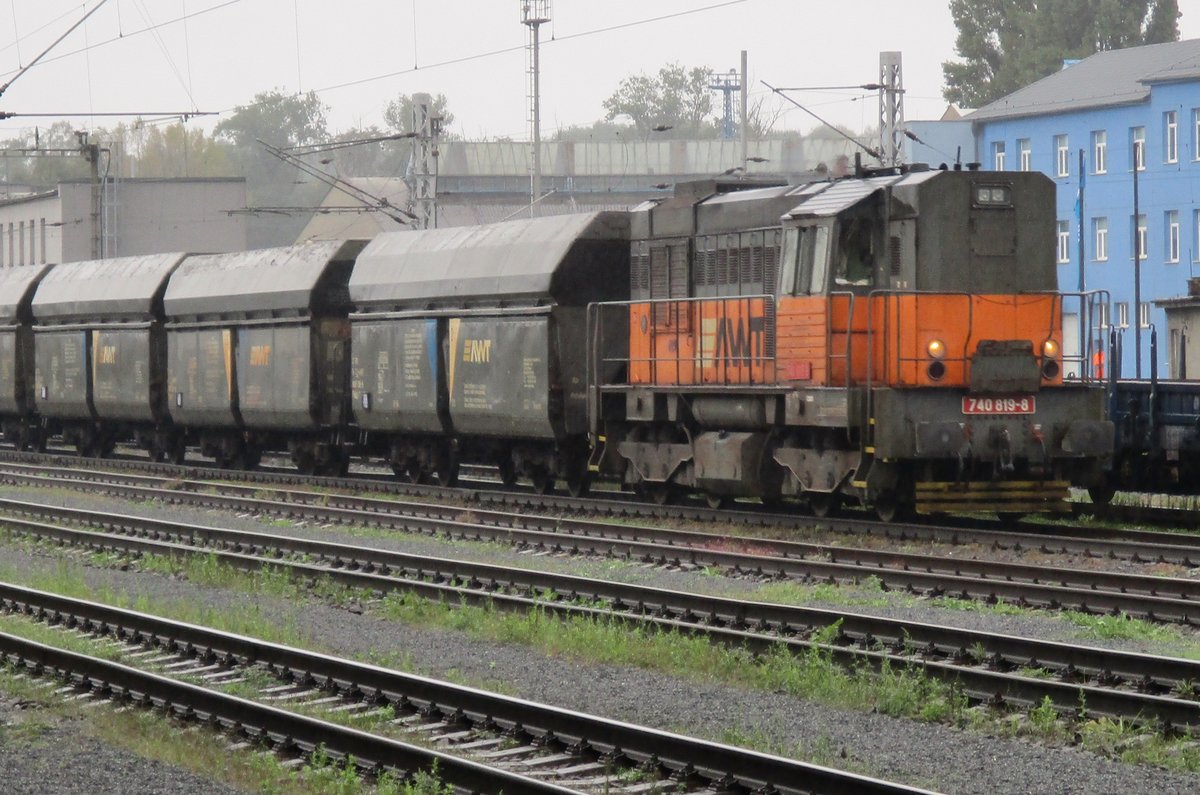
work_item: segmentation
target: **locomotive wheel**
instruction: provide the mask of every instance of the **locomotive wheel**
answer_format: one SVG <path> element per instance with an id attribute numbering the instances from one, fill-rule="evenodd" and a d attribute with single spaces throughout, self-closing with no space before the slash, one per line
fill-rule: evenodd
<path id="1" fill-rule="evenodd" d="M 568 493 L 573 497 L 577 498 L 586 496 L 590 489 L 590 478 L 586 472 L 570 476 L 566 479 Z"/>
<path id="2" fill-rule="evenodd" d="M 880 492 L 873 504 L 874 512 L 879 520 L 888 523 L 898 520 L 905 514 L 904 507 L 895 492 L 891 491 Z"/>
<path id="3" fill-rule="evenodd" d="M 672 504 L 676 501 L 677 496 L 677 491 L 673 485 L 669 483 L 652 483 L 646 485 L 646 490 L 649 496 L 654 503 L 660 506 Z"/>
<path id="4" fill-rule="evenodd" d="M 1095 485 L 1089 486 L 1087 490 L 1093 504 L 1099 507 L 1107 506 L 1111 501 L 1116 491 L 1116 487 L 1111 478 L 1106 475 L 1101 482 Z"/>
<path id="5" fill-rule="evenodd" d="M 841 502 L 840 496 L 834 493 L 818 492 L 814 492 L 809 495 L 809 504 L 813 515 L 819 518 L 826 518 L 837 514 Z"/>

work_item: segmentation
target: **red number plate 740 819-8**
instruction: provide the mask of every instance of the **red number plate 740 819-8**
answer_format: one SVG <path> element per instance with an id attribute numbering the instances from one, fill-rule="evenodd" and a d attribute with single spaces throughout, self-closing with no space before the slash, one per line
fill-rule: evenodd
<path id="1" fill-rule="evenodd" d="M 962 413 L 966 415 L 1015 415 L 1034 414 L 1036 410 L 1035 396 L 974 396 L 968 395 L 962 397 Z"/>

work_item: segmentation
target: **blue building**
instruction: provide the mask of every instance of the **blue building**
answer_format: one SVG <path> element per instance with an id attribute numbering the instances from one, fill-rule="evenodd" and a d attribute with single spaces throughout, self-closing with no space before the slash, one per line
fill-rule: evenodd
<path id="1" fill-rule="evenodd" d="M 1042 171 L 1058 184 L 1056 256 L 1061 290 L 1108 290 L 1112 302 L 1109 316 L 1092 319 L 1091 337 L 1101 337 L 1095 326 L 1111 323 L 1122 329 L 1123 375 L 1136 376 L 1136 337 L 1140 330 L 1142 377 L 1149 377 L 1149 329 L 1152 323 L 1160 332 L 1159 367 L 1165 376 L 1176 357 L 1166 336 L 1165 314 L 1153 302 L 1188 293 L 1188 278 L 1200 271 L 1200 39 L 1097 53 L 967 115 L 971 125 L 973 157 L 987 169 Z M 1079 344 L 1078 316 L 1064 317 L 1065 347 Z M 1135 255 L 1140 269 L 1140 292 L 1135 285 Z M 1134 215 L 1135 168 L 1139 207 Z M 1083 185 L 1082 214 L 1077 202 Z"/>

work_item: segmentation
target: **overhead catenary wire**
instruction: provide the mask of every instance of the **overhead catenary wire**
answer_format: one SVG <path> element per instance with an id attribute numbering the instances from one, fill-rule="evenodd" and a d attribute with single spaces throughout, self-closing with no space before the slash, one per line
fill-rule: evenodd
<path id="1" fill-rule="evenodd" d="M 43 59 L 46 55 L 75 30 L 85 23 L 87 19 L 107 3 L 107 0 L 100 0 L 98 4 L 89 11 L 30 62 L 19 69 L 13 78 L 0 86 L 0 96 L 17 80 Z"/>

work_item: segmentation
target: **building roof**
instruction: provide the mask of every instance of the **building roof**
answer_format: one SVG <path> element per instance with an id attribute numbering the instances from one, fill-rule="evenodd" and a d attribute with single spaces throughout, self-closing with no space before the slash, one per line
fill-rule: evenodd
<path id="1" fill-rule="evenodd" d="M 1100 52 L 995 101 L 973 112 L 966 118 L 973 122 L 1059 113 L 1143 102 L 1149 97 L 1152 83 L 1200 78 L 1200 39 L 1189 40 Z"/>

